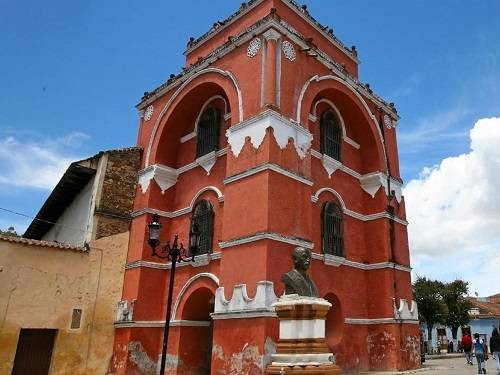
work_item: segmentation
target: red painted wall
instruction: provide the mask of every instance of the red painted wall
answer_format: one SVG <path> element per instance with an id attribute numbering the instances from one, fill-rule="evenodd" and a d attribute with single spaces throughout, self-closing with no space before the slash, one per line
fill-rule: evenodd
<path id="1" fill-rule="evenodd" d="M 345 319 L 377 319 L 393 317 L 393 299 L 412 299 L 410 272 L 389 267 L 366 270 L 361 266 L 391 262 L 407 267 L 410 263 L 406 226 L 383 217 L 363 220 L 350 214 L 367 215 L 385 213 L 390 204 L 397 218 L 405 220 L 404 202 L 389 201 L 382 186 L 373 198 L 361 188 L 359 178 L 338 169 L 329 179 L 320 159 L 311 154 L 311 150 L 319 151 L 319 117 L 330 105 L 321 102 L 317 107 L 317 121 L 309 118 L 319 100 L 326 99 L 335 105 L 343 120 L 347 137 L 360 145 L 359 149 L 345 141 L 341 143 L 342 164 L 360 175 L 375 172 L 390 173 L 395 180 L 400 180 L 395 129 L 380 127 L 381 115 L 379 105 L 338 77 L 316 59 L 308 56 L 295 44 L 296 60 L 290 61 L 281 55 L 281 101 L 271 106 L 261 106 L 262 49 L 254 59 L 247 56 L 247 42 L 211 64 L 207 73 L 181 77 L 170 82 L 170 90 L 157 92 L 146 104 L 154 107 L 152 119 L 141 119 L 137 145 L 144 148 L 142 167 L 159 164 L 178 169 L 195 162 L 196 137 L 181 144 L 181 138 L 192 132 L 203 105 L 214 95 L 223 96 L 211 102 L 224 114 L 232 116 L 221 123 L 219 149 L 228 149 L 227 154 L 220 156 L 208 175 L 200 165 L 181 173 L 176 184 L 162 193 L 154 180 L 144 193 L 139 186 L 134 207 L 137 213 L 132 223 L 123 299 L 133 301 L 135 325 L 116 329 L 115 352 L 111 370 L 117 374 L 146 374 L 148 366 L 157 363 L 161 349 L 161 322 L 164 318 L 169 271 L 157 265 L 165 262 L 153 257 L 147 242 L 147 224 L 151 217 L 139 211 L 153 209 L 169 213 L 170 217 L 162 217 L 162 238 L 171 240 L 176 233 L 185 244 L 188 238 L 191 214 L 189 209 L 196 194 L 206 187 L 213 187 L 197 197 L 211 202 L 215 212 L 213 252 L 221 255 L 204 265 L 177 268 L 173 301 L 178 305 L 172 320 L 209 321 L 216 288 L 223 286 L 229 300 L 235 285 L 246 284 L 250 298 L 255 294 L 257 282 L 265 280 L 274 282 L 276 295 L 284 293 L 280 277 L 292 267 L 291 254 L 295 245 L 282 241 L 264 239 L 221 249 L 219 243 L 266 232 L 310 242 L 315 253 L 321 254 L 321 210 L 326 201 L 333 200 L 345 206 L 343 218 L 346 259 L 358 265 L 327 265 L 320 259 L 313 259 L 310 272 L 318 287 L 319 293 L 334 304 L 327 319 L 327 340 L 340 366 L 346 369 L 371 370 L 409 369 L 419 366 L 414 346 L 418 339 L 418 326 L 414 324 L 351 324 Z M 213 329 L 205 326 L 172 326 L 168 349 L 168 372 L 174 374 L 197 373 L 203 365 L 204 354 L 208 347 L 202 344 L 212 335 L 212 374 L 247 373 L 262 371 L 278 338 L 278 320 L 269 318 L 214 320 Z M 277 20 L 284 20 L 306 37 L 312 37 L 315 45 L 345 67 L 353 76 L 357 77 L 357 64 L 302 17 L 278 0 L 266 0 L 249 13 L 223 29 L 186 56 L 188 67 L 227 41 L 228 35 L 235 35 L 276 9 Z M 313 135 L 312 147 L 303 158 L 299 156 L 292 141 L 282 150 L 276 142 L 273 129 L 268 129 L 261 145 L 256 150 L 248 138 L 238 157 L 234 155 L 226 137 L 226 130 L 270 108 L 289 119 L 300 118 L 300 124 Z M 265 164 L 272 163 L 309 183 L 267 169 L 227 184 L 226 179 Z M 342 199 L 327 191 L 321 194 L 315 203 L 311 198 L 321 188 L 334 189 Z M 334 77 L 317 81 L 310 78 L 316 76 Z M 191 341 L 199 349 L 185 349 Z M 299 112 L 299 96 L 304 95 Z M 216 188 L 223 194 L 223 199 L 216 194 Z M 239 94 L 243 110 L 240 114 Z"/>

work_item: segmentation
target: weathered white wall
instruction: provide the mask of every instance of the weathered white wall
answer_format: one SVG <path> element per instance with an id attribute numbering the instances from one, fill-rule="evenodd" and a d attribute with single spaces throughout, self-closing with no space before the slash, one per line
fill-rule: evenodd
<path id="1" fill-rule="evenodd" d="M 78 246 L 82 246 L 87 238 L 87 233 L 90 229 L 90 214 L 94 181 L 93 177 L 82 190 L 59 218 L 56 223 L 41 239 L 45 241 L 55 241 L 61 243 L 65 243 Z"/>
<path id="2" fill-rule="evenodd" d="M 21 328 L 46 328 L 58 330 L 51 362 L 51 375 L 102 375 L 107 373 L 113 351 L 114 333 L 113 323 L 116 315 L 116 307 L 121 298 L 123 283 L 123 276 L 128 246 L 129 232 L 114 235 L 90 242 L 90 251 L 86 252 L 23 244 L 0 240 L 0 375 L 11 375 Z M 70 328 L 72 312 L 76 308 L 83 310 L 81 329 L 74 330 Z"/>

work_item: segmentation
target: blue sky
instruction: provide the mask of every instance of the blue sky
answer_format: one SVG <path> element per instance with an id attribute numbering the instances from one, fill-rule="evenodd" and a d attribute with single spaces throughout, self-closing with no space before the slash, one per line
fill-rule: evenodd
<path id="1" fill-rule="evenodd" d="M 183 2 L 151 1 L 146 2 L 118 1 L 10 1 L 0 0 L 0 88 L 0 187 L 0 207 L 34 216 L 70 160 L 88 157 L 101 150 L 133 145 L 136 141 L 138 118 L 135 106 L 144 91 L 150 90 L 165 81 L 171 73 L 179 72 L 184 62 L 182 53 L 189 37 L 202 35 L 216 21 L 225 18 L 238 8 L 241 1 L 213 0 L 209 2 L 194 0 L 187 10 Z M 444 159 L 470 153 L 471 141 L 470 131 L 479 119 L 500 116 L 500 2 L 496 0 L 469 1 L 459 0 L 372 1 L 368 0 L 314 0 L 307 3 L 309 10 L 321 23 L 333 27 L 337 36 L 348 45 L 356 45 L 361 59 L 360 78 L 386 99 L 395 102 L 402 119 L 398 128 L 401 169 L 405 182 L 414 180 L 429 184 L 423 168 L 439 168 Z M 417 251 L 413 257 L 418 273 L 434 277 L 451 278 L 455 277 L 474 278 L 467 269 L 459 272 L 436 269 L 436 258 L 444 256 L 437 249 Z M 29 223 L 29 219 L 0 211 L 0 229 L 12 224 L 22 231 Z M 493 236 L 488 243 L 467 244 L 479 248 L 500 250 L 500 239 Z M 479 292 L 489 293 L 494 290 L 485 283 L 477 285 Z M 459 251 L 452 254 L 462 260 Z M 462 247 L 461 251 L 475 252 Z"/>

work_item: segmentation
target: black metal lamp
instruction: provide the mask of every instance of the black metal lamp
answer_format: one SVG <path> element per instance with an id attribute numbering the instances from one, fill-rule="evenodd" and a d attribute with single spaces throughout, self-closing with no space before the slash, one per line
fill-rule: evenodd
<path id="1" fill-rule="evenodd" d="M 149 231 L 149 237 L 148 242 L 152 250 L 153 256 L 171 261 L 170 276 L 170 280 L 168 286 L 168 294 L 167 307 L 164 331 L 160 372 L 160 375 L 165 375 L 166 356 L 168 344 L 168 337 L 171 314 L 171 310 L 176 264 L 180 262 L 194 262 L 196 254 L 199 248 L 201 235 L 198 225 L 194 222 L 189 234 L 189 252 L 191 256 L 188 256 L 188 252 L 184 248 L 182 243 L 178 247 L 178 235 L 174 235 L 174 240 L 171 246 L 169 241 L 165 245 L 160 246 L 160 231 L 162 227 L 159 214 L 153 214 L 151 221 L 148 225 Z M 158 251 L 156 247 L 161 247 Z"/>
<path id="2" fill-rule="evenodd" d="M 189 242 L 189 250 L 192 257 L 194 257 L 198 252 L 200 247 L 201 237 L 201 233 L 199 229 L 198 224 L 194 222 L 191 229 L 190 233 Z"/>
<path id="3" fill-rule="evenodd" d="M 158 214 L 153 214 L 151 222 L 148 224 L 149 230 L 149 245 L 150 245 L 152 249 L 156 249 L 160 242 L 160 231 L 162 226 L 160 220 L 160 218 Z"/>

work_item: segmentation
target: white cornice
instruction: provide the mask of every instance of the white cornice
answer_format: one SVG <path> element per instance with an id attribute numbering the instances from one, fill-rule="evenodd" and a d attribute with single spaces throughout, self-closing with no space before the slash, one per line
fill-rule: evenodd
<path id="1" fill-rule="evenodd" d="M 402 198 L 402 183 L 391 177 L 390 179 L 390 191 L 389 193 L 388 178 L 387 174 L 379 171 L 373 172 L 363 175 L 351 169 L 340 162 L 320 153 L 320 152 L 311 148 L 311 155 L 316 158 L 321 160 L 324 168 L 330 178 L 333 173 L 337 170 L 340 170 L 359 180 L 362 189 L 373 198 L 379 189 L 383 186 L 386 196 L 393 192 L 399 204 Z M 313 196 L 312 201 L 317 203 L 317 197 Z"/>
<path id="2" fill-rule="evenodd" d="M 289 7 L 292 11 L 298 15 L 327 39 L 332 43 L 347 57 L 357 64 L 359 64 L 358 58 L 348 51 L 345 45 L 316 24 L 310 17 L 286 0 L 282 0 L 283 3 Z M 258 0 L 244 9 L 238 14 L 232 18 L 225 24 L 210 32 L 210 31 L 200 40 L 196 44 L 189 48 L 187 48 L 184 54 L 186 56 L 194 51 L 217 35 L 227 27 L 254 9 L 265 0 Z"/>
<path id="3" fill-rule="evenodd" d="M 261 317 L 263 316 L 272 317 L 276 316 L 273 305 L 277 300 L 274 290 L 274 286 L 273 282 L 267 281 L 261 281 L 257 283 L 255 296 L 251 298 L 248 296 L 246 284 L 236 285 L 231 294 L 231 299 L 227 300 L 225 296 L 225 288 L 222 286 L 217 289 L 215 295 L 215 303 L 214 312 L 210 315 L 214 319 L 228 319 Z"/>
<path id="4" fill-rule="evenodd" d="M 366 318 L 345 318 L 344 321 L 346 324 L 355 325 L 367 325 L 390 324 L 398 324 L 402 323 L 409 324 L 419 324 L 419 321 L 409 320 L 403 320 L 392 318 L 364 319 Z"/>
<path id="5" fill-rule="evenodd" d="M 252 235 L 219 242 L 219 248 L 224 249 L 262 240 L 271 240 L 285 243 L 290 244 L 296 246 L 301 246 L 310 249 L 314 249 L 314 244 L 311 242 L 306 240 L 271 232 L 263 232 L 259 233 L 253 234 Z"/>
<path id="6" fill-rule="evenodd" d="M 151 165 L 138 172 L 138 182 L 141 188 L 142 193 L 146 193 L 150 185 L 151 180 L 155 180 L 161 190 L 162 194 L 177 183 L 178 177 L 179 175 L 199 166 L 205 169 L 208 175 L 211 169 L 215 164 L 218 158 L 226 155 L 228 150 L 227 147 L 203 156 L 199 158 L 195 161 L 177 169 L 160 164 Z"/>
<path id="7" fill-rule="evenodd" d="M 346 259 L 346 258 L 328 254 L 321 254 L 312 252 L 312 258 L 316 260 L 322 261 L 325 265 L 332 266 L 336 267 L 343 266 L 365 270 L 393 269 L 400 271 L 407 272 L 411 272 L 411 267 L 406 266 L 397 264 L 392 262 L 370 263 L 361 263 Z"/>
<path id="8" fill-rule="evenodd" d="M 283 149 L 288 145 L 290 137 L 293 139 L 295 148 L 300 157 L 303 158 L 311 145 L 312 139 L 312 135 L 309 130 L 290 120 L 273 110 L 267 110 L 259 114 L 236 125 L 229 128 L 226 133 L 233 155 L 237 157 L 240 153 L 245 143 L 246 138 L 249 137 L 254 148 L 257 150 L 262 143 L 266 134 L 267 128 L 272 128 L 275 139 L 281 149 Z"/>
<path id="9" fill-rule="evenodd" d="M 326 53 L 318 49 L 310 47 L 305 41 L 303 36 L 299 36 L 298 32 L 284 21 L 278 22 L 272 18 L 263 22 L 262 20 L 243 31 L 237 36 L 233 38 L 233 42 L 228 45 L 224 45 L 219 47 L 204 61 L 198 65 L 188 70 L 185 74 L 169 83 L 169 81 L 156 89 L 149 98 L 145 99 L 136 106 L 140 110 L 174 88 L 190 80 L 191 77 L 208 68 L 214 63 L 240 46 L 250 41 L 256 35 L 262 33 L 270 27 L 273 27 L 298 45 L 301 49 L 310 49 L 313 57 L 342 79 L 351 84 L 379 107 L 381 107 L 385 112 L 390 113 L 393 119 L 399 120 L 397 113 L 380 98 L 371 92 L 359 81 L 344 71 L 340 64 L 336 62 Z M 239 85 L 237 85 L 238 91 L 240 95 Z"/>
<path id="10" fill-rule="evenodd" d="M 176 268 L 190 266 L 195 268 L 205 266 L 209 264 L 213 260 L 217 260 L 221 259 L 221 253 L 219 252 L 208 254 L 204 254 L 195 256 L 195 262 L 189 262 L 177 263 Z M 128 270 L 138 268 L 145 268 L 156 269 L 167 270 L 171 269 L 171 262 L 167 263 L 151 262 L 142 260 L 139 260 L 125 264 L 125 269 Z"/>

